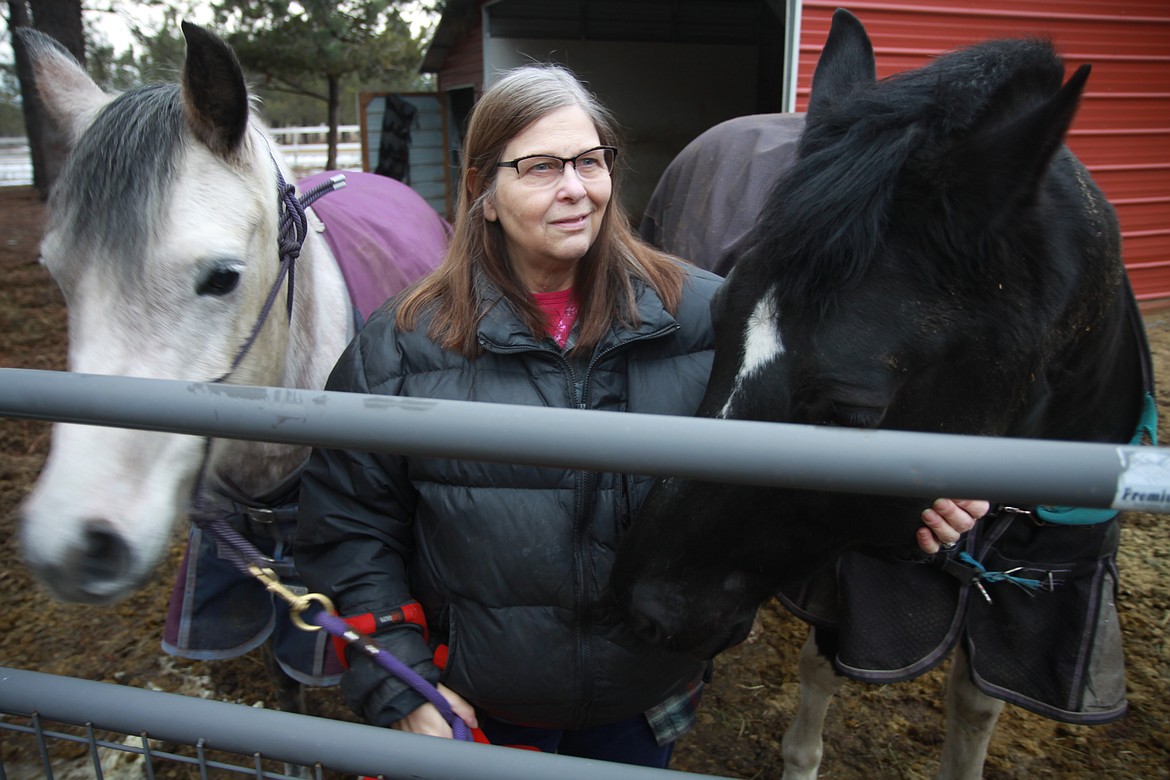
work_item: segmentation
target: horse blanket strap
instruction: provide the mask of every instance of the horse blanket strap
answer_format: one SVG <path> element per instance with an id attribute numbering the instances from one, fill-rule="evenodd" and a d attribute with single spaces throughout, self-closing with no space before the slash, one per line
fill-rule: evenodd
<path id="1" fill-rule="evenodd" d="M 292 547 L 299 504 L 299 479 L 305 463 L 302 463 L 275 488 L 263 497 L 248 498 L 227 478 L 220 478 L 212 497 L 202 487 L 192 501 L 189 517 L 194 525 L 207 532 L 216 542 L 217 556 L 231 560 L 238 566 L 248 562 L 240 560 L 234 538 L 226 539 L 221 527 L 231 530 L 242 538 L 253 542 L 261 540 L 278 555 L 266 555 L 257 562 L 286 578 L 297 577 L 291 557 L 284 553 Z M 190 572 L 191 577 L 198 577 L 197 567 Z"/>
<path id="2" fill-rule="evenodd" d="M 257 537 L 288 540 L 292 537 L 288 530 L 295 526 L 299 505 L 295 503 L 273 508 L 238 505 L 233 506 L 233 515 L 243 519 L 248 532 L 246 535 L 253 538 Z"/>
<path id="3" fill-rule="evenodd" d="M 191 512 L 190 519 L 193 524 L 204 531 L 215 543 L 217 557 L 230 561 L 237 567 L 252 562 L 272 570 L 282 577 L 296 577 L 296 571 L 289 553 L 295 533 L 296 505 L 276 510 L 237 506 Z M 238 537 L 253 543 L 263 541 L 268 551 L 257 550 L 253 561 L 242 558 L 235 540 Z M 232 537 L 225 537 L 224 529 L 231 529 Z"/>
<path id="4" fill-rule="evenodd" d="M 1018 566 L 1006 571 L 990 571 L 966 551 L 962 551 L 953 557 L 948 555 L 942 566 L 943 570 L 960 580 L 965 585 L 973 585 L 988 604 L 994 603 L 992 597 L 985 584 L 1008 583 L 1027 591 L 1053 591 L 1060 581 L 1055 571 L 1034 569 L 1029 567 Z M 1020 576 L 1025 573 L 1036 575 L 1031 577 Z"/>
<path id="5" fill-rule="evenodd" d="M 299 480 L 305 464 L 301 464 L 285 481 L 283 488 L 263 498 L 249 499 L 228 491 L 220 486 L 230 503 L 222 510 L 223 516 L 248 539 L 268 539 L 291 545 L 294 536 L 299 504 Z"/>

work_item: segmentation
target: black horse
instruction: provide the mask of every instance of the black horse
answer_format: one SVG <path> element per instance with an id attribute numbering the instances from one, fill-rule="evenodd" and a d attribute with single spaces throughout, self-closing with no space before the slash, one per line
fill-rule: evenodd
<path id="1" fill-rule="evenodd" d="M 1141 427 L 1150 383 L 1145 337 L 1120 256 L 1120 234 L 1114 211 L 1063 141 L 1089 73 L 1085 64 L 1064 83 L 1064 65 L 1048 42 L 998 39 L 945 54 L 921 69 L 877 81 L 872 46 L 859 20 L 839 9 L 816 70 L 805 125 L 790 165 L 763 202 L 724 206 L 760 214 L 754 226 L 729 252 L 736 262 L 713 308 L 718 348 L 700 416 L 867 428 L 1105 442 L 1132 442 Z M 824 705 L 841 681 L 832 670 L 869 681 L 892 682 L 923 674 L 958 648 L 948 694 L 948 736 L 942 776 L 977 778 L 1003 699 L 1061 721 L 1099 724 L 1123 715 L 1125 688 L 1116 610 L 1118 519 L 1053 508 L 991 514 L 954 551 L 928 559 L 916 554 L 913 535 L 930 500 L 732 485 L 668 478 L 658 483 L 620 548 L 610 587 L 627 619 L 646 638 L 707 658 L 745 638 L 759 604 L 776 594 L 818 629 L 802 656 L 802 684 L 820 700 L 798 715 L 785 740 L 786 778 L 816 776 Z M 661 224 L 687 224 L 702 215 L 684 215 Z"/>

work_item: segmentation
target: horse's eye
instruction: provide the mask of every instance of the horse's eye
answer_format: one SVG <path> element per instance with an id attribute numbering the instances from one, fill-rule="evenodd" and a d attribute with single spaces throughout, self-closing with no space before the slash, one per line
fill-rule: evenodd
<path id="1" fill-rule="evenodd" d="M 856 406 L 838 403 L 832 403 L 832 418 L 829 424 L 847 427 L 868 429 L 877 428 L 884 416 L 884 410 L 876 408 Z"/>
<path id="2" fill-rule="evenodd" d="M 206 274 L 197 286 L 197 294 L 202 295 L 223 296 L 229 294 L 237 287 L 240 276 L 238 271 L 226 268 L 217 268 Z"/>

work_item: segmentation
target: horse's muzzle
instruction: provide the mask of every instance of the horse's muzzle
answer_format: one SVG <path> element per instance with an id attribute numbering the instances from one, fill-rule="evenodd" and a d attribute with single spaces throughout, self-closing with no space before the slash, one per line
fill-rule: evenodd
<path id="1" fill-rule="evenodd" d="M 108 521 L 92 520 L 86 523 L 81 536 L 81 542 L 67 553 L 62 561 L 29 560 L 29 564 L 40 581 L 47 586 L 54 598 L 65 602 L 98 605 L 110 604 L 123 598 L 139 586 L 141 577 L 132 576 L 134 557 L 126 540 Z"/>

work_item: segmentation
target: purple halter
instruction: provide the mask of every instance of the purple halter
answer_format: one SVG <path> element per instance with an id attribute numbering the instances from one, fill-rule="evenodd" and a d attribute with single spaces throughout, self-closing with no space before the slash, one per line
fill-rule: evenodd
<path id="1" fill-rule="evenodd" d="M 235 371 L 251 348 L 270 313 L 281 285 L 287 276 L 288 284 L 286 299 L 287 315 L 291 321 L 293 307 L 295 279 L 295 263 L 301 252 L 308 230 L 305 209 L 322 196 L 345 186 L 345 175 L 337 174 L 298 198 L 294 186 L 286 182 L 278 166 L 277 168 L 278 193 L 280 212 L 278 247 L 280 260 L 280 269 L 250 334 L 235 356 L 228 371 L 213 382 L 222 382 Z"/>

